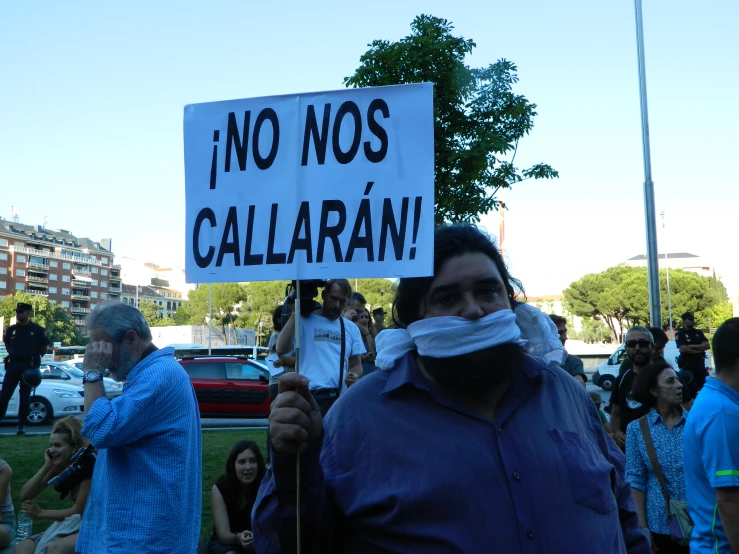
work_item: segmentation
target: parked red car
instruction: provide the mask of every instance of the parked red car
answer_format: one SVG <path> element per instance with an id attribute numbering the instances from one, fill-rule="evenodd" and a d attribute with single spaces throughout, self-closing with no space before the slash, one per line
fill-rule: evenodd
<path id="1" fill-rule="evenodd" d="M 268 417 L 270 409 L 270 403 L 268 391 L 269 372 L 265 366 L 249 358 L 214 356 L 212 357 L 184 357 L 178 361 L 189 375 L 197 396 L 201 415 L 213 417 Z"/>

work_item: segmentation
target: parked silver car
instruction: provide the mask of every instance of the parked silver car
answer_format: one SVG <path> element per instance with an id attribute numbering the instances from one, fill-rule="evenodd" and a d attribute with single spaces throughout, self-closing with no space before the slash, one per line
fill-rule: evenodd
<path id="1" fill-rule="evenodd" d="M 64 362 L 43 362 L 40 367 L 42 379 L 61 380 L 81 387 L 84 374 L 82 370 Z M 106 395 L 110 400 L 122 394 L 123 384 L 110 378 L 104 378 L 103 381 Z"/>

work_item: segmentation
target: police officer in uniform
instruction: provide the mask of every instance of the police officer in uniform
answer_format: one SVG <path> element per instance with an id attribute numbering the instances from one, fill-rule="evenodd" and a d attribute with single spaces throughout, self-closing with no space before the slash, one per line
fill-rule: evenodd
<path id="1" fill-rule="evenodd" d="M 3 339 L 9 355 L 5 359 L 5 375 L 0 396 L 0 420 L 5 417 L 9 401 L 19 383 L 20 385 L 18 435 L 25 435 L 24 425 L 29 411 L 31 388 L 22 375 L 25 370 L 39 368 L 41 361 L 41 356 L 46 353 L 48 344 L 44 328 L 30 321 L 32 306 L 26 303 L 18 303 L 16 309 L 16 324 L 9 327 L 5 333 Z"/>
<path id="2" fill-rule="evenodd" d="M 688 312 L 682 315 L 682 319 L 683 327 L 677 331 L 675 339 L 680 355 L 677 360 L 678 366 L 682 370 L 690 373 L 693 377 L 691 387 L 696 394 L 701 389 L 706 381 L 707 373 L 705 359 L 705 352 L 710 349 L 710 343 L 701 330 L 695 329 L 695 319 L 692 313 Z"/>

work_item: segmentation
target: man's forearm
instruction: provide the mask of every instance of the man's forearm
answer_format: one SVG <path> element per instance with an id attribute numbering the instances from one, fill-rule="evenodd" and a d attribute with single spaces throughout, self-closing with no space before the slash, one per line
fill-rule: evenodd
<path id="1" fill-rule="evenodd" d="M 102 397 L 105 397 L 105 389 L 102 381 L 96 381 L 98 382 L 86 383 L 84 385 L 84 409 L 86 415 L 90 410 L 95 401 Z"/>
<path id="2" fill-rule="evenodd" d="M 645 528 L 647 527 L 646 510 L 646 496 L 644 492 L 632 487 L 632 494 L 636 505 L 639 522 L 640 525 Z"/>
<path id="3" fill-rule="evenodd" d="M 277 354 L 281 356 L 286 355 L 292 352 L 295 334 L 295 321 L 294 314 L 291 314 L 290 318 L 283 328 L 277 341 L 276 350 Z"/>

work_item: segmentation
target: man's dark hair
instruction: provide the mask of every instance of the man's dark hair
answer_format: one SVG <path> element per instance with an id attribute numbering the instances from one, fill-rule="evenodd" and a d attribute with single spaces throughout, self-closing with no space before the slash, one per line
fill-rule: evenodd
<path id="1" fill-rule="evenodd" d="M 690 312 L 687 312 L 683 314 L 682 313 L 681 320 L 684 320 L 688 318 L 692 319 L 694 318 L 694 314 Z"/>
<path id="2" fill-rule="evenodd" d="M 365 298 L 361 293 L 357 292 L 353 292 L 350 297 L 349 302 L 350 303 L 354 302 L 358 302 L 364 305 L 368 304 L 367 303 Z"/>
<path id="3" fill-rule="evenodd" d="M 566 327 L 567 323 L 567 322 L 566 318 L 556 314 L 549 314 L 549 317 L 555 325 L 556 326 L 565 325 Z"/>
<path id="4" fill-rule="evenodd" d="M 666 333 L 663 329 L 655 327 L 650 327 L 649 330 L 653 337 L 654 343 L 659 346 L 665 346 L 669 341 L 668 337 Z"/>
<path id="5" fill-rule="evenodd" d="M 659 375 L 666 369 L 674 369 L 667 362 L 654 362 L 641 369 L 635 378 L 632 389 L 632 396 L 634 400 L 648 406 L 653 407 L 656 403 L 657 398 L 650 394 L 650 390 L 657 387 Z"/>
<path id="6" fill-rule="evenodd" d="M 712 341 L 712 347 L 714 360 L 716 368 L 716 373 L 726 370 L 732 369 L 739 361 L 739 318 L 735 317 L 727 320 L 719 326 L 714 335 Z"/>
<path id="7" fill-rule="evenodd" d="M 348 299 L 352 294 L 352 289 L 350 284 L 347 279 L 331 279 L 326 282 L 326 284 L 324 288 L 324 292 L 329 291 L 335 283 L 345 295 Z"/>
<path id="8" fill-rule="evenodd" d="M 474 225 L 468 224 L 460 224 L 440 227 L 436 229 L 434 239 L 434 276 L 438 273 L 442 265 L 451 258 L 457 257 L 467 253 L 481 253 L 489 257 L 494 263 L 500 274 L 506 289 L 508 298 L 513 309 L 515 302 L 516 290 L 523 292 L 522 284 L 510 275 L 503 259 L 494 242 Z M 425 302 L 425 297 L 433 281 L 433 277 L 401 278 L 398 284 L 392 310 L 392 318 L 396 328 L 403 328 L 420 319 L 419 309 Z"/>

